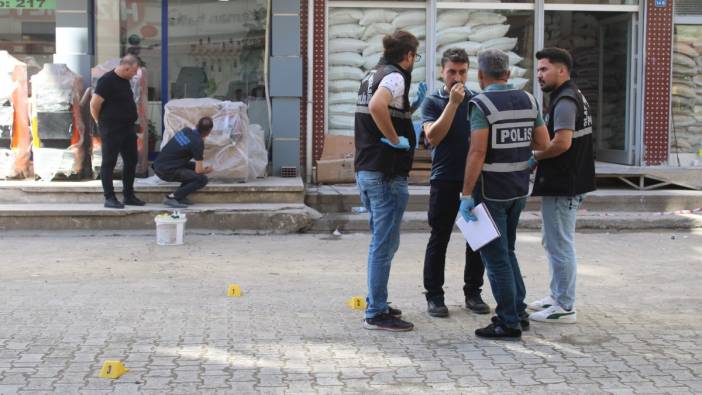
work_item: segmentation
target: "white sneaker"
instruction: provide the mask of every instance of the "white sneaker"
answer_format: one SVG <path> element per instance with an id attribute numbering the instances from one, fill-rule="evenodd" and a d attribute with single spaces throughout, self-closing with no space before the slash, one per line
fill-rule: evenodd
<path id="1" fill-rule="evenodd" d="M 533 321 L 551 323 L 555 323 L 572 324 L 576 323 L 576 314 L 575 310 L 567 311 L 558 305 L 553 305 L 541 311 L 535 312 L 529 315 L 529 319 Z"/>
<path id="2" fill-rule="evenodd" d="M 552 306 L 557 305 L 556 301 L 549 295 L 549 296 L 545 297 L 542 299 L 534 301 L 527 306 L 528 309 L 534 311 L 541 311 Z"/>

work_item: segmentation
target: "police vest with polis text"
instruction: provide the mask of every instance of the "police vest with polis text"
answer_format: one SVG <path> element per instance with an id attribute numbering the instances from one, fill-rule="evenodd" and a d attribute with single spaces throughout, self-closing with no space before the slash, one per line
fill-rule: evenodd
<path id="1" fill-rule="evenodd" d="M 531 146 L 533 133 L 538 115 L 538 108 L 533 95 L 521 90 L 509 89 L 505 90 L 486 91 L 472 98 L 469 106 L 477 106 L 485 116 L 489 125 L 489 136 L 487 152 L 480 177 L 481 191 L 483 198 L 489 200 L 508 201 L 528 196 L 530 171 L 528 167 L 528 161 L 532 154 Z"/>
<path id="2" fill-rule="evenodd" d="M 554 124 L 554 115 L 556 106 L 559 101 L 567 98 L 572 100 L 576 103 L 578 111 L 576 117 L 571 146 L 566 152 L 556 157 L 539 161 L 532 196 L 574 196 L 595 190 L 595 167 L 593 149 L 592 120 L 589 104 L 574 82 L 570 80 L 564 83 L 557 89 L 550 94 L 550 109 L 545 118 L 551 140 L 555 137 Z"/>
<path id="3" fill-rule="evenodd" d="M 409 102 L 409 91 L 411 80 L 411 75 L 399 66 L 392 64 L 385 64 L 381 62 L 365 75 L 360 86 L 356 105 L 354 134 L 355 138 L 355 171 L 378 171 L 383 173 L 386 177 L 407 176 L 411 169 L 416 139 L 411 119 L 412 115 Z M 403 108 L 397 108 L 389 107 L 391 121 L 398 135 L 406 137 L 410 143 L 410 151 L 405 151 L 396 149 L 379 141 L 384 137 L 370 115 L 368 104 L 383 78 L 394 72 L 400 73 L 404 79 Z"/>

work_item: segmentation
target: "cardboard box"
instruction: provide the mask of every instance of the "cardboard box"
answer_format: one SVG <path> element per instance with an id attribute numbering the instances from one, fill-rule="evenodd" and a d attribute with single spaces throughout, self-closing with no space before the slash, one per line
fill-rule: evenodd
<path id="1" fill-rule="evenodd" d="M 347 158 L 345 159 L 327 159 L 329 160 L 322 159 L 317 161 L 317 183 L 322 184 L 347 183 L 355 183 L 354 162 L 354 158 Z"/>
<path id="2" fill-rule="evenodd" d="M 338 159 L 345 159 L 354 157 L 355 151 L 354 136 L 340 136 L 327 134 L 325 137 L 324 145 L 321 159 L 325 160 Z"/>

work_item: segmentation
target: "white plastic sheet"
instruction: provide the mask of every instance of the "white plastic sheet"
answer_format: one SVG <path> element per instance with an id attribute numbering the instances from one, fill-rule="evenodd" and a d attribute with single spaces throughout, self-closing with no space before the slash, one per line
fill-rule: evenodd
<path id="1" fill-rule="evenodd" d="M 209 98 L 199 99 L 179 99 L 169 101 L 165 107 L 164 124 L 165 128 L 161 148 L 179 131 L 185 127 L 194 127 L 200 118 L 207 116 L 213 118 L 214 128 L 205 141 L 204 164 L 213 167 L 214 171 L 207 176 L 213 179 L 234 180 L 249 180 L 264 176 L 268 161 L 263 129 L 258 125 L 250 128 L 247 113 L 247 107 L 244 103 L 238 102 L 222 101 Z"/>

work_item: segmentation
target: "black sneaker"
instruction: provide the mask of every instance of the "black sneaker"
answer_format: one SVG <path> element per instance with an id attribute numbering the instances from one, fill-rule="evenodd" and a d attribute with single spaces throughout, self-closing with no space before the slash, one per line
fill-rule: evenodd
<path id="1" fill-rule="evenodd" d="M 174 198 L 169 198 L 171 197 L 166 196 L 163 201 L 163 205 L 164 204 L 169 207 L 176 208 L 187 208 L 187 205 L 179 202 L 179 201 Z"/>
<path id="2" fill-rule="evenodd" d="M 411 331 L 415 326 L 411 323 L 398 318 L 394 317 L 387 313 L 384 313 L 374 317 L 365 319 L 363 325 L 364 328 L 370 330 L 382 330 L 396 332 L 407 331 Z"/>
<path id="3" fill-rule="evenodd" d="M 529 315 L 526 311 L 522 311 L 519 315 L 521 330 L 524 331 L 528 331 L 530 328 L 530 324 Z"/>
<path id="4" fill-rule="evenodd" d="M 491 310 L 489 306 L 484 302 L 480 294 L 472 296 L 466 296 L 465 301 L 466 308 L 477 314 L 489 314 Z"/>
<path id="5" fill-rule="evenodd" d="M 124 204 L 120 202 L 117 198 L 113 196 L 105 199 L 104 206 L 106 208 L 122 209 L 124 208 Z"/>
<path id="6" fill-rule="evenodd" d="M 518 329 L 509 328 L 503 325 L 497 318 L 493 316 L 491 324 L 484 328 L 480 328 L 475 330 L 475 335 L 482 338 L 492 339 L 499 340 L 517 340 L 521 339 L 522 330 Z"/>
<path id="7" fill-rule="evenodd" d="M 131 195 L 132 196 L 125 197 L 124 202 L 125 205 L 138 206 L 144 206 L 146 203 L 135 196 Z"/>
<path id="8" fill-rule="evenodd" d="M 426 303 L 428 303 L 427 311 L 430 316 L 435 317 L 448 317 L 450 312 L 443 301 L 431 301 L 431 300 Z"/>
<path id="9" fill-rule="evenodd" d="M 193 205 L 194 203 L 186 197 L 184 197 L 178 200 L 178 202 L 179 202 L 186 205 Z"/>
<path id="10" fill-rule="evenodd" d="M 400 318 L 402 315 L 402 311 L 399 309 L 394 308 L 390 306 L 388 306 L 388 314 L 393 317 L 398 318 Z"/>

